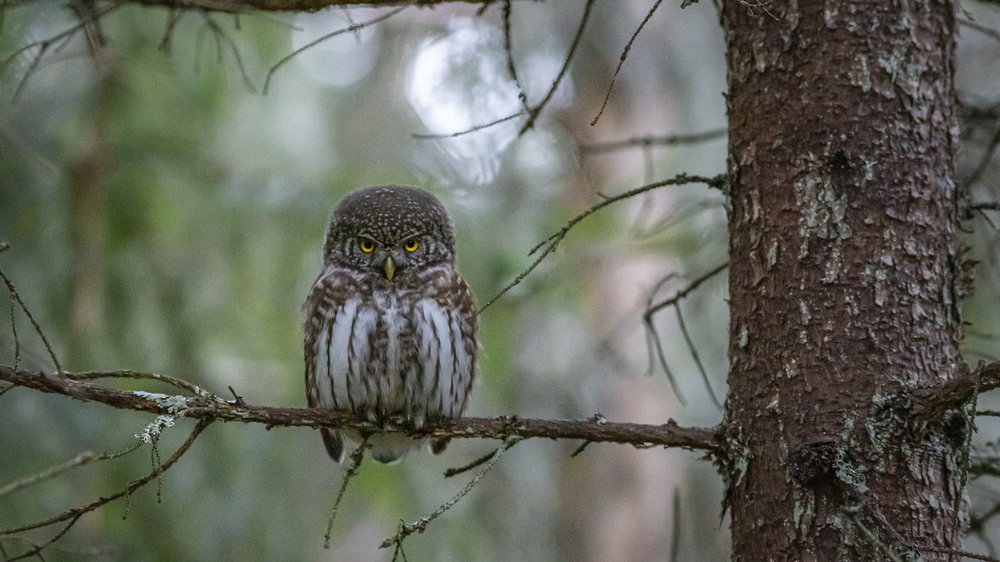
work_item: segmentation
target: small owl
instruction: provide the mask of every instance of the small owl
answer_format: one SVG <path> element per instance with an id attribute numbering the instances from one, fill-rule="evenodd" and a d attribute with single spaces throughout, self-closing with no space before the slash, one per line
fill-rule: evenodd
<path id="1" fill-rule="evenodd" d="M 418 428 L 428 419 L 461 417 L 466 409 L 475 374 L 477 351 L 477 323 L 474 299 L 467 285 L 455 269 L 455 241 L 451 220 L 437 198 L 420 189 L 393 185 L 361 189 L 345 197 L 333 211 L 323 247 L 324 267 L 307 297 L 304 345 L 308 406 L 349 412 L 378 423 L 398 414 Z M 423 443 L 403 435 L 379 433 L 368 438 L 374 460 L 391 463 Z M 321 430 L 326 448 L 333 460 L 344 461 L 344 437 L 356 443 L 362 440 L 357 431 Z M 439 454 L 447 444 L 447 439 L 433 442 L 430 450 Z"/>

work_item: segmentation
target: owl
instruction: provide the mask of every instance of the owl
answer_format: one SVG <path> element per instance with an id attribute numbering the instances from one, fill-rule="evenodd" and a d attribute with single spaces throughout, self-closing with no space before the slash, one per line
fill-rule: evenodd
<path id="1" fill-rule="evenodd" d="M 346 196 L 332 212 L 323 247 L 323 268 L 306 299 L 304 336 L 305 378 L 309 406 L 349 412 L 355 416 L 379 423 L 398 415 L 418 429 L 428 419 L 461 417 L 465 412 L 476 371 L 477 347 L 477 320 L 473 295 L 455 267 L 455 240 L 451 221 L 443 205 L 432 195 L 414 187 L 380 186 L 361 189 Z M 379 462 L 391 463 L 424 443 L 404 435 L 379 433 L 368 437 L 372 457 Z M 359 432 L 324 429 L 320 429 L 328 454 L 337 462 L 344 461 L 345 441 L 361 442 Z M 430 444 L 433 453 L 440 453 L 448 443 L 445 439 Z"/>

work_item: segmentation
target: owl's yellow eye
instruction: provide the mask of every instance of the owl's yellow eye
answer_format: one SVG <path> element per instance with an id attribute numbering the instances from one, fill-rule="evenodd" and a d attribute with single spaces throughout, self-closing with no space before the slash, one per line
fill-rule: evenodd
<path id="1" fill-rule="evenodd" d="M 362 252 L 366 253 L 370 253 L 374 251 L 375 245 L 373 241 L 366 239 L 361 239 L 359 242 L 359 247 Z"/>
<path id="2" fill-rule="evenodd" d="M 419 247 L 419 240 L 416 238 L 411 238 L 405 242 L 403 248 L 408 252 L 412 252 L 416 251 Z"/>

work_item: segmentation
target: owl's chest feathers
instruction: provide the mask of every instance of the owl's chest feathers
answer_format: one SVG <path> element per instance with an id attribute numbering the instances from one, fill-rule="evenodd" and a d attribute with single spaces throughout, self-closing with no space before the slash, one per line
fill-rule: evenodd
<path id="1" fill-rule="evenodd" d="M 457 300 L 468 296 L 466 287 L 450 268 L 434 268 L 413 283 L 391 284 L 354 279 L 347 275 L 320 277 L 307 304 L 312 312 L 308 321 L 306 343 L 307 375 L 313 399 L 318 405 L 334 409 L 349 410 L 376 420 L 400 413 L 419 425 L 426 416 L 457 416 L 464 412 L 475 371 L 475 318 L 472 305 L 462 306 Z"/>
<path id="2" fill-rule="evenodd" d="M 392 379 L 405 378 L 407 374 L 401 366 L 408 363 L 403 356 L 405 351 L 416 346 L 415 326 L 413 324 L 414 308 L 419 296 L 414 292 L 381 291 L 377 290 L 372 293 L 371 308 L 377 315 L 377 322 L 371 335 L 373 347 L 372 351 L 371 374 L 376 377 Z"/>

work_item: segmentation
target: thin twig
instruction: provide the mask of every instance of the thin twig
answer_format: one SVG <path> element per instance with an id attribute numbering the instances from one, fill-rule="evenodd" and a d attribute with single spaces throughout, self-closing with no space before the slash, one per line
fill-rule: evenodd
<path id="1" fill-rule="evenodd" d="M 705 385 L 710 397 L 717 408 L 722 409 L 722 405 L 715 393 L 711 385 L 709 377 L 686 326 L 679 301 L 674 307 L 682 336 L 686 343 L 690 351 Z"/>
<path id="2" fill-rule="evenodd" d="M 972 203 L 968 205 L 967 209 L 970 211 L 1000 211 L 1000 202 L 993 201 L 995 202 L 984 202 Z"/>
<path id="3" fill-rule="evenodd" d="M 411 523 L 401 522 L 396 535 L 382 541 L 379 548 L 387 548 L 394 545 L 400 547 L 402 543 L 407 537 L 415 532 L 423 532 L 432 521 L 450 509 L 472 490 L 485 475 L 490 472 L 500 459 L 504 452 L 521 440 L 517 437 L 511 437 L 504 440 L 493 457 L 476 476 L 472 479 L 456 494 L 450 499 L 428 515 Z"/>
<path id="4" fill-rule="evenodd" d="M 116 549 L 108 546 L 72 546 L 51 544 L 43 548 L 50 551 L 62 552 L 77 555 L 94 557 L 103 560 L 111 559 Z M 18 542 L 26 544 L 32 547 L 39 547 L 40 543 L 23 536 L 9 536 L 7 537 L 0 537 L 0 542 Z M 8 555 L 0 544 L 0 557 L 6 562 L 9 560 Z"/>
<path id="5" fill-rule="evenodd" d="M 724 270 L 729 266 L 728 261 L 714 268 L 695 279 L 683 289 L 674 294 L 675 295 L 648 308 L 643 316 L 651 316 L 668 306 L 676 305 L 676 303 L 698 288 L 699 286 Z"/>
<path id="6" fill-rule="evenodd" d="M 210 13 L 204 12 L 203 16 L 205 23 L 213 34 L 216 39 L 218 57 L 221 63 L 222 55 L 220 41 L 225 43 L 229 48 L 234 58 L 242 77 L 244 83 L 250 92 L 256 93 L 256 89 L 245 67 L 242 57 L 236 44 L 232 39 L 212 17 Z"/>
<path id="7" fill-rule="evenodd" d="M 957 18 L 957 22 L 961 27 L 965 27 L 973 30 L 988 36 L 1000 42 L 1000 33 L 996 30 L 970 20 L 961 18 Z"/>
<path id="8" fill-rule="evenodd" d="M 270 68 L 266 76 L 263 91 L 264 96 L 268 93 L 271 80 L 274 73 L 294 57 L 311 48 L 331 38 L 342 34 L 355 32 L 364 28 L 386 20 L 398 14 L 410 6 L 404 5 L 368 20 L 360 23 L 348 25 L 347 27 L 339 29 L 318 38 L 295 50 L 280 60 Z"/>
<path id="9" fill-rule="evenodd" d="M 492 459 L 496 453 L 496 449 L 461 467 L 449 468 L 444 473 L 444 478 L 450 478 L 473 469 Z"/>
<path id="10" fill-rule="evenodd" d="M 21 555 L 10 558 L 6 558 L 4 562 L 13 562 L 18 560 L 36 557 L 44 561 L 41 552 L 63 537 L 75 524 L 78 520 L 82 517 L 83 513 L 78 513 L 71 517 L 65 526 L 57 533 L 44 543 L 35 546 Z"/>
<path id="11" fill-rule="evenodd" d="M 56 51 L 60 50 L 79 32 L 85 29 L 87 23 L 82 20 L 77 24 L 46 39 L 29 43 L 15 50 L 0 62 L 0 71 L 23 53 L 37 47 L 38 51 L 32 58 L 24 74 L 16 87 L 12 99 L 17 100 L 26 85 L 29 78 L 37 68 L 47 52 L 54 47 Z M 115 3 L 110 6 L 92 15 L 87 21 L 97 21 L 108 14 L 125 5 L 125 3 Z"/>
<path id="12" fill-rule="evenodd" d="M 997 148 L 1000 143 L 1000 128 L 998 128 L 989 143 L 983 155 L 971 174 L 965 180 L 962 185 L 962 191 L 965 192 L 974 184 L 978 181 L 988 168 L 991 161 Z"/>
<path id="13" fill-rule="evenodd" d="M 653 300 L 660 289 L 665 284 L 678 276 L 676 272 L 670 272 L 658 281 L 649 293 L 644 311 L 653 306 Z M 647 341 L 648 363 L 647 375 L 652 375 L 655 369 L 655 360 L 653 348 L 651 342 Z M 644 316 L 644 323 L 649 324 L 649 322 Z M 648 341 L 648 330 L 647 332 L 647 339 Z"/>
<path id="14" fill-rule="evenodd" d="M 650 353 L 652 357 L 652 350 L 655 350 L 655 355 L 668 380 L 671 388 L 681 405 L 687 406 L 687 402 L 678 384 L 676 377 L 670 368 L 666 358 L 658 332 L 653 322 L 651 317 L 644 317 L 644 322 L 647 328 L 648 338 L 647 345 L 652 344 Z M 650 364 L 649 373 L 651 374 L 653 369 L 651 360 Z"/>
<path id="15" fill-rule="evenodd" d="M 651 136 L 634 137 L 625 140 L 583 144 L 579 146 L 582 155 L 602 154 L 634 148 L 645 148 L 661 146 L 669 146 L 683 144 L 693 144 L 711 141 L 722 138 L 727 134 L 727 129 L 721 128 L 698 133 L 672 135 L 655 137 Z"/>
<path id="16" fill-rule="evenodd" d="M 57 373 L 63 375 L 63 370 L 55 354 L 51 345 L 40 326 L 18 293 L 14 284 L 0 269 L 0 277 L 5 283 L 12 298 L 16 300 L 21 309 L 27 317 L 42 341 L 53 363 Z"/>
<path id="17" fill-rule="evenodd" d="M 95 462 L 114 459 L 127 455 L 144 445 L 141 440 L 129 447 L 120 451 L 112 453 L 104 453 L 97 455 L 90 451 L 86 451 L 65 462 L 50 468 L 42 472 L 10 483 L 0 487 L 0 497 L 20 489 L 34 485 L 56 476 L 73 468 Z"/>
<path id="18" fill-rule="evenodd" d="M 516 118 L 525 115 L 526 111 L 519 111 L 519 112 L 500 118 L 484 124 L 476 125 L 466 129 L 456 132 L 439 134 L 425 133 L 413 133 L 411 138 L 422 140 L 428 140 L 453 138 L 465 135 L 485 129 Z"/>
<path id="19" fill-rule="evenodd" d="M 350 456 L 351 462 L 344 475 L 329 517 L 328 523 L 324 537 L 324 548 L 329 550 L 334 522 L 343 497 L 350 482 L 358 472 L 363 461 L 365 451 L 368 440 L 366 436 L 362 441 L 352 452 Z"/>
<path id="20" fill-rule="evenodd" d="M 697 183 L 702 183 L 715 187 L 724 186 L 726 179 L 724 175 L 709 177 L 681 174 L 670 179 L 645 185 L 625 192 L 616 196 L 606 198 L 573 218 L 560 230 L 547 238 L 528 252 L 529 257 L 543 247 L 545 248 L 532 263 L 477 311 L 477 314 L 481 314 L 505 294 L 520 283 L 550 254 L 554 251 L 574 226 L 592 214 L 609 205 L 664 186 Z"/>
<path id="21" fill-rule="evenodd" d="M 100 25 L 100 20 L 94 15 L 95 3 L 93 0 L 72 0 L 70 6 L 77 16 L 82 26 L 88 49 L 98 71 L 104 70 L 103 49 L 107 41 L 103 31 Z"/>
<path id="22" fill-rule="evenodd" d="M 590 15 L 595 0 L 587 0 L 581 20 L 559 73 L 541 102 L 534 106 L 528 115 L 528 119 L 521 128 L 518 135 L 522 135 L 528 130 L 532 128 L 538 116 L 551 99 L 567 72 L 576 51 L 581 41 L 585 27 Z"/>
<path id="23" fill-rule="evenodd" d="M 21 353 L 21 347 L 16 325 L 16 314 L 15 301 L 12 297 L 10 301 L 9 311 L 11 330 L 14 341 L 15 352 L 14 365 L 15 370 L 20 369 Z"/>
<path id="24" fill-rule="evenodd" d="M 102 497 L 88 504 L 69 509 L 60 514 L 44 520 L 11 528 L 0 530 L 0 536 L 9 535 L 35 529 L 43 528 L 65 521 L 73 523 L 83 515 L 119 498 L 130 494 L 143 486 L 173 466 L 187 451 L 204 429 L 212 423 L 212 418 L 204 418 L 199 420 L 188 437 L 167 461 L 144 476 L 131 482 L 124 488 L 110 495 Z"/>
<path id="25" fill-rule="evenodd" d="M 638 35 L 649 21 L 663 0 L 656 0 L 654 4 L 638 27 L 634 32 L 621 53 L 619 61 L 599 111 L 590 124 L 591 126 L 595 126 L 603 114 L 607 106 L 610 96 L 615 85 L 622 67 L 629 54 L 630 50 Z"/>
<path id="26" fill-rule="evenodd" d="M 517 73 L 512 50 L 511 29 L 510 21 L 512 12 L 511 0 L 504 0 L 502 10 L 503 31 L 504 39 L 504 47 L 507 63 L 508 71 L 518 90 L 518 97 L 526 113 L 531 110 L 527 103 L 527 97 Z"/>
<path id="27" fill-rule="evenodd" d="M 680 492 L 679 486 L 675 486 L 673 496 L 673 514 L 671 544 L 670 553 L 670 562 L 678 562 L 679 558 L 681 540 L 682 524 L 682 516 Z"/>
<path id="28" fill-rule="evenodd" d="M 216 395 L 192 383 L 172 376 L 153 373 L 148 373 L 131 370 L 116 370 L 114 371 L 99 371 L 67 372 L 63 375 L 74 381 L 95 380 L 105 378 L 128 378 L 142 380 L 152 380 L 165 383 L 179 389 L 188 391 L 195 396 L 219 399 Z"/>
<path id="29" fill-rule="evenodd" d="M 658 332 L 653 321 L 653 317 L 658 311 L 667 306 L 676 306 L 679 301 L 695 290 L 701 285 L 728 267 L 728 263 L 724 263 L 690 282 L 687 286 L 676 293 L 672 297 L 654 305 L 652 299 L 663 283 L 675 276 L 671 273 L 659 282 L 651 293 L 643 317 L 643 321 L 647 331 L 647 347 L 651 339 L 649 374 L 653 371 L 653 357 L 654 353 L 666 375 L 673 391 L 682 405 L 686 405 L 685 397 L 681 393 L 675 377 L 667 361 Z M 719 402 L 711 388 L 708 378 L 686 331 L 682 317 L 679 313 L 678 316 L 682 331 L 692 350 L 701 371 L 703 379 L 714 402 L 719 406 Z"/>
<path id="30" fill-rule="evenodd" d="M 924 546 L 919 548 L 920 550 L 930 552 L 953 555 L 980 561 L 985 562 L 1000 562 L 998 558 L 962 550 L 949 548 L 929 546 Z"/>
<path id="31" fill-rule="evenodd" d="M 183 15 L 187 13 L 185 10 L 181 10 L 177 8 L 171 8 L 168 16 L 164 33 L 158 46 L 158 50 L 167 53 L 171 52 L 173 32 L 178 22 Z"/>

